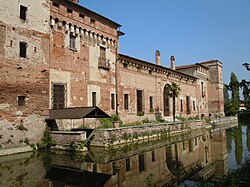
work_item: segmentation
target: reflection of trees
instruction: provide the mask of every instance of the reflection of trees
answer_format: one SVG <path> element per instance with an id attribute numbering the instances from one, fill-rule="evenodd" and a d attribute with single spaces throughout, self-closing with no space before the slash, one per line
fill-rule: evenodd
<path id="1" fill-rule="evenodd" d="M 247 131 L 246 129 L 247 133 L 246 131 L 247 135 L 247 140 L 246 141 L 248 142 L 246 142 L 248 150 L 249 152 L 250 150 L 250 126 L 247 126 Z"/>
<path id="2" fill-rule="evenodd" d="M 235 144 L 235 151 L 236 163 L 239 164 L 241 163 L 242 159 L 243 150 L 242 139 L 242 130 L 240 125 L 239 127 L 235 128 L 234 132 Z"/>
<path id="3" fill-rule="evenodd" d="M 227 137 L 227 147 L 228 153 L 231 153 L 232 147 L 233 134 L 233 130 L 232 129 L 228 129 L 227 132 L 226 139 Z"/>

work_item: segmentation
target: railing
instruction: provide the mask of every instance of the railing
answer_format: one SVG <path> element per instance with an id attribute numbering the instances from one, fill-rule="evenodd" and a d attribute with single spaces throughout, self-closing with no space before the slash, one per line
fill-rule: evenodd
<path id="1" fill-rule="evenodd" d="M 219 118 L 220 117 L 215 118 L 212 120 L 211 121 L 212 124 L 213 122 L 216 123 L 221 122 L 234 121 L 238 121 L 238 117 L 236 116 L 231 116 L 227 117 L 223 117 Z"/>
<path id="2" fill-rule="evenodd" d="M 102 57 L 99 57 L 98 62 L 98 68 L 102 68 L 107 69 L 109 70 L 110 68 L 110 60 Z"/>

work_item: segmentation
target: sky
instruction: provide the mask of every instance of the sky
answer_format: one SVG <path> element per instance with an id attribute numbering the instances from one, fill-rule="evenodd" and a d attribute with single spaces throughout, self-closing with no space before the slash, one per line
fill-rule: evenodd
<path id="1" fill-rule="evenodd" d="M 79 0 L 81 5 L 110 19 L 122 25 L 120 30 L 126 34 L 120 37 L 119 44 L 119 52 L 130 56 L 154 63 L 155 61 L 155 50 L 160 50 L 161 56 L 161 66 L 170 67 L 170 56 L 174 54 L 176 61 L 176 65 L 192 64 L 209 60 L 220 60 L 223 64 L 223 77 L 225 83 L 229 83 L 231 72 L 234 72 L 237 76 L 239 81 L 243 79 L 250 80 L 250 72 L 245 69 L 241 64 L 245 62 L 250 63 L 250 0 Z"/>

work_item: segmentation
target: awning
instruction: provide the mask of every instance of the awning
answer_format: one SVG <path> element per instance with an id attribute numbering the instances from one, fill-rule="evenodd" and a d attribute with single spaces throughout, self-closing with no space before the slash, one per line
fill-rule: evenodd
<path id="1" fill-rule="evenodd" d="M 49 111 L 50 115 L 49 119 L 73 119 L 90 118 L 109 118 L 111 117 L 99 108 L 97 107 L 75 107 L 77 108 L 72 108 L 56 109 L 52 109 Z"/>

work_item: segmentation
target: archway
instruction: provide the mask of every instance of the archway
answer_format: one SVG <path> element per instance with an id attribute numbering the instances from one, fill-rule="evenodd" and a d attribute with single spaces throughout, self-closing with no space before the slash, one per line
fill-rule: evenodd
<path id="1" fill-rule="evenodd" d="M 164 116 L 170 116 L 170 104 L 169 93 L 168 89 L 165 88 L 170 85 L 168 84 L 167 83 L 164 87 L 163 99 L 164 111 Z"/>

